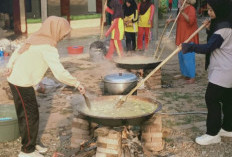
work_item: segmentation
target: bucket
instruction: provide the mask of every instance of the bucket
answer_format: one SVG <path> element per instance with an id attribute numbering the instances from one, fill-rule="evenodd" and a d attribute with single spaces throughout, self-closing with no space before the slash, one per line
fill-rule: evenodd
<path id="1" fill-rule="evenodd" d="M 4 56 L 4 54 L 3 47 L 0 47 L 0 57 Z"/>
<path id="2" fill-rule="evenodd" d="M 14 140 L 18 138 L 19 137 L 19 133 L 18 122 L 16 114 L 15 107 L 13 104 L 0 104 L 0 142 L 5 142 Z"/>
<path id="3" fill-rule="evenodd" d="M 67 46 L 68 53 L 71 54 L 79 54 L 83 53 L 83 51 L 84 47 L 82 46 L 69 46 L 68 48 Z"/>
<path id="4" fill-rule="evenodd" d="M 9 54 L 8 52 L 4 52 L 4 55 L 5 57 L 10 55 Z"/>

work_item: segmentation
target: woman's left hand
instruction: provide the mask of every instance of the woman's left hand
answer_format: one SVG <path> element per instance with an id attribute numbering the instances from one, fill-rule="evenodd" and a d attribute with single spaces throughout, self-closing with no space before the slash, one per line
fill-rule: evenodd
<path id="1" fill-rule="evenodd" d="M 194 44 L 185 43 L 183 43 L 178 46 L 182 52 L 184 54 L 193 52 L 191 50 L 191 46 Z"/>
<path id="2" fill-rule="evenodd" d="M 181 44 L 177 47 L 181 49 L 179 50 L 182 50 L 182 44 Z"/>

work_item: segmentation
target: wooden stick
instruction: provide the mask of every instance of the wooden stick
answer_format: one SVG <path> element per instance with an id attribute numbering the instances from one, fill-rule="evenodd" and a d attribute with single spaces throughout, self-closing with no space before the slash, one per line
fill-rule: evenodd
<path id="1" fill-rule="evenodd" d="M 106 20 L 105 10 L 105 6 L 107 6 L 107 0 L 105 0 L 105 2 L 104 6 L 102 10 L 102 17 L 101 30 L 100 39 L 103 39 L 104 37 L 104 24 Z"/>
<path id="2" fill-rule="evenodd" d="M 142 84 L 146 81 L 157 71 L 168 61 L 177 53 L 182 49 L 179 47 L 178 46 L 176 50 L 175 50 L 164 60 L 153 70 L 143 79 L 139 82 L 137 86 L 131 90 L 128 94 L 120 98 L 119 102 L 116 105 L 117 109 L 119 107 L 127 100 L 128 96 L 131 96 Z M 194 36 L 206 26 L 206 23 L 204 24 L 195 31 L 184 43 L 188 43 Z"/>
<path id="3" fill-rule="evenodd" d="M 88 109 L 91 109 L 91 105 L 88 97 L 84 94 L 83 95 L 85 100 L 86 106 L 87 104 Z"/>
<path id="4" fill-rule="evenodd" d="M 169 33 L 168 38 L 169 38 L 174 27 L 176 23 L 181 12 L 180 10 L 179 12 L 176 18 L 175 19 L 174 23 L 173 24 Z M 185 5 L 185 4 L 187 0 L 184 0 L 184 1 L 180 9 L 181 10 Z"/>
<path id="5" fill-rule="evenodd" d="M 181 12 L 180 10 L 176 18 L 175 19 L 175 20 L 172 26 L 168 36 L 167 38 L 169 38 L 174 27 L 176 23 Z M 158 60 L 159 60 L 161 55 L 162 55 L 162 54 L 164 50 L 165 46 L 164 44 L 159 55 L 157 59 Z M 187 0 L 185 0 L 182 5 L 181 8 L 183 8 Z"/>
<path id="6" fill-rule="evenodd" d="M 156 55 L 158 51 L 163 38 L 164 32 L 165 32 L 168 25 L 167 23 L 166 23 L 161 35 L 159 42 L 157 46 L 154 54 L 154 58 L 156 58 Z M 171 19 L 172 18 L 172 14 L 171 14 L 168 19 Z"/>

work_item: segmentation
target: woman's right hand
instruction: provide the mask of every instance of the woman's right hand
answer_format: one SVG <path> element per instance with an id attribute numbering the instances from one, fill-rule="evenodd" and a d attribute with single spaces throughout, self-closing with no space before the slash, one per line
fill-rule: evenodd
<path id="1" fill-rule="evenodd" d="M 85 88 L 80 84 L 77 88 L 81 94 L 85 94 Z"/>

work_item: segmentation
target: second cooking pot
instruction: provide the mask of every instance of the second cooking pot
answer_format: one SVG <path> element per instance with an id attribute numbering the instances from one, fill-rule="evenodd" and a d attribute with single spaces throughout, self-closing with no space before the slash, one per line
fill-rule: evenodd
<path id="1" fill-rule="evenodd" d="M 104 78 L 104 94 L 109 95 L 123 95 L 127 94 L 135 87 L 136 87 L 138 80 L 137 76 L 131 73 L 118 73 L 114 74 L 106 75 Z"/>

